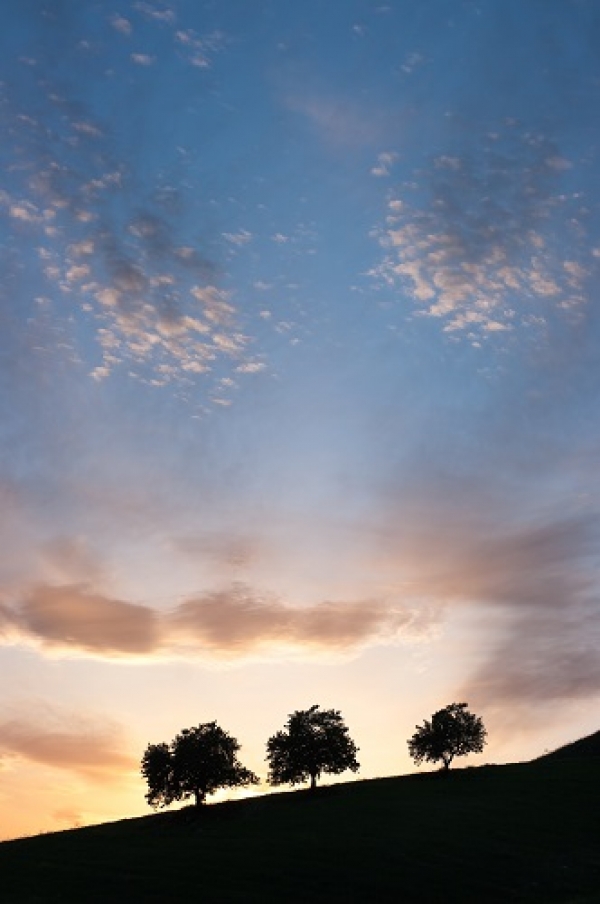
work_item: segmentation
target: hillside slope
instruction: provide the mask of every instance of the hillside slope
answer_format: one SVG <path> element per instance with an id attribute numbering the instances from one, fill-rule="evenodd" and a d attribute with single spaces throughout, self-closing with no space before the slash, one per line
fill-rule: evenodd
<path id="1" fill-rule="evenodd" d="M 504 904 L 511 902 L 589 904 L 600 901 L 600 771 L 592 758 L 570 759 L 456 770 L 447 776 L 436 773 L 358 782 L 324 788 L 312 795 L 304 791 L 273 795 L 207 807 L 199 814 L 189 809 L 0 844 L 1 901 L 5 904 L 72 902 L 203 902 L 279 904 L 350 904 L 354 902 L 408 904 Z"/>
<path id="2" fill-rule="evenodd" d="M 600 757 L 600 731 L 593 734 L 577 740 L 569 744 L 563 746 L 549 753 L 543 755 L 539 760 L 574 758 L 579 759 L 587 757 Z"/>

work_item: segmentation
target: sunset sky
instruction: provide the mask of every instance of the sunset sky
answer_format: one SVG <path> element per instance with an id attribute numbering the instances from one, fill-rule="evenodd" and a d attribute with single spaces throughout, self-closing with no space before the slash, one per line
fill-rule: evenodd
<path id="1" fill-rule="evenodd" d="M 362 778 L 413 771 L 406 744 L 416 725 L 449 702 L 466 700 L 488 727 L 489 745 L 472 763 L 524 760 L 600 728 L 600 339 L 598 281 L 600 270 L 600 5 L 594 0 L 183 0 L 172 3 L 89 0 L 4 0 L 0 47 L 1 166 L 0 431 L 0 839 L 147 813 L 139 764 L 146 744 L 169 740 L 182 728 L 214 720 L 240 740 L 242 763 L 266 778 L 265 743 L 294 710 L 317 704 L 341 710 L 359 751 Z"/>

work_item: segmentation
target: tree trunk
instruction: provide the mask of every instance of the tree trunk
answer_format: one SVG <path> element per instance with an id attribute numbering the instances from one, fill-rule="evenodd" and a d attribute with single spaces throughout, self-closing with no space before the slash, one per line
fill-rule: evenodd
<path id="1" fill-rule="evenodd" d="M 196 788 L 194 791 L 195 802 L 195 806 L 198 807 L 202 806 L 205 796 L 201 790 Z"/>
<path id="2" fill-rule="evenodd" d="M 316 789 L 317 785 L 317 777 L 315 773 L 311 773 L 311 781 L 310 790 L 313 791 Z"/>

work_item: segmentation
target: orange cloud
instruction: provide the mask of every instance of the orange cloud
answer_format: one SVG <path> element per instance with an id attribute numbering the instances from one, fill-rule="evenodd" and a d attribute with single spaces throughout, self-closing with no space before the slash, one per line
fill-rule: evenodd
<path id="1" fill-rule="evenodd" d="M 15 621 L 23 632 L 54 646 L 71 647 L 92 653 L 99 652 L 114 654 L 144 654 L 153 650 L 160 644 L 160 633 L 156 613 L 149 608 L 113 599 L 90 591 L 79 585 L 57 586 L 37 586 L 17 609 Z"/>
<path id="2" fill-rule="evenodd" d="M 288 647 L 337 652 L 351 650 L 364 644 L 404 634 L 415 635 L 427 630 L 432 616 L 424 618 L 421 611 L 377 600 L 329 601 L 306 607 L 292 607 L 275 598 L 263 598 L 244 585 L 238 584 L 227 590 L 204 594 L 187 600 L 170 612 L 160 612 L 147 606 L 131 604 L 96 593 L 81 585 L 37 586 L 20 604 L 0 609 L 0 624 L 6 640 L 17 638 L 26 642 L 37 642 L 50 649 L 102 656 L 144 657 L 148 655 L 177 656 L 189 654 L 214 656 L 244 654 L 269 648 Z"/>
<path id="3" fill-rule="evenodd" d="M 416 626 L 415 613 L 380 601 L 324 602 L 308 607 L 291 607 L 279 601 L 258 598 L 245 586 L 239 585 L 230 590 L 205 595 L 185 602 L 179 606 L 170 619 L 173 631 L 192 641 L 202 649 L 221 653 L 246 652 L 260 647 L 281 645 L 340 651 L 349 650 L 364 643 L 399 634 L 402 629 L 410 630 Z"/>
<path id="4" fill-rule="evenodd" d="M 100 726 L 77 720 L 66 726 L 61 724 L 49 725 L 37 719 L 15 718 L 0 722 L 0 756 L 16 756 L 46 766 L 72 771 L 92 780 L 103 782 L 114 780 L 115 776 L 136 769 L 137 761 L 125 751 L 119 731 L 111 726 Z"/>

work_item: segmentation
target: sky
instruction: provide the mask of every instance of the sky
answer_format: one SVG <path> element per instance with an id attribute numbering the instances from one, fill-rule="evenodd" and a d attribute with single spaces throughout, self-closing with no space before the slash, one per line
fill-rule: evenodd
<path id="1" fill-rule="evenodd" d="M 600 416 L 600 205 L 600 6 L 593 0 L 181 0 L 167 3 L 96 0 L 5 0 L 0 38 L 0 256 L 0 839 L 149 813 L 139 766 L 146 744 L 169 741 L 183 728 L 215 720 L 241 742 L 241 761 L 266 781 L 265 744 L 294 710 L 316 705 L 340 710 L 359 749 L 360 778 L 414 772 L 406 743 L 417 725 L 448 703 L 466 701 L 488 727 L 488 747 L 466 764 L 522 761 L 600 728 Z"/>

